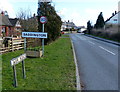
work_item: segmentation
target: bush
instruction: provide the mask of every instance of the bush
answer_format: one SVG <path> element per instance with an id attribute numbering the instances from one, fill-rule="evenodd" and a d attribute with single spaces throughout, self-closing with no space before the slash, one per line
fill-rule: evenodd
<path id="1" fill-rule="evenodd" d="M 45 44 L 47 44 L 51 42 L 57 40 L 55 39 L 59 38 L 61 29 L 62 22 L 60 16 L 56 13 L 55 8 L 50 4 L 52 3 L 48 3 L 44 2 L 45 3 L 42 2 L 38 3 L 39 6 L 37 14 L 38 12 L 38 28 L 39 32 L 43 31 L 40 29 L 42 29 L 42 25 L 39 21 L 41 16 L 46 16 L 48 21 L 47 22 L 45 25 L 45 32 L 49 33 L 48 34 L 48 38 L 46 39 L 45 40 Z"/>
<path id="2" fill-rule="evenodd" d="M 91 34 L 105 38 L 113 40 L 118 41 L 120 42 L 120 30 L 118 30 L 119 28 L 119 26 L 115 25 L 110 26 L 112 25 L 106 27 L 108 28 L 105 29 L 93 29 L 91 32 Z"/>

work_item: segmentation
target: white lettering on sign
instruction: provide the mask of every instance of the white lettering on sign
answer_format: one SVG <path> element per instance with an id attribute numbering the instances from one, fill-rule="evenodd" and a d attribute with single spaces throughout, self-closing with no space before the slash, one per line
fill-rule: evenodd
<path id="1" fill-rule="evenodd" d="M 25 59 L 26 59 L 26 54 L 21 54 L 23 55 L 18 56 L 20 57 L 14 58 L 9 62 L 11 62 L 11 66 L 15 65 L 19 63 Z"/>
<path id="2" fill-rule="evenodd" d="M 52 2 L 52 0 L 39 0 L 39 2 Z"/>
<path id="3" fill-rule="evenodd" d="M 47 33 L 39 32 L 22 32 L 22 37 L 29 38 L 47 38 Z"/>

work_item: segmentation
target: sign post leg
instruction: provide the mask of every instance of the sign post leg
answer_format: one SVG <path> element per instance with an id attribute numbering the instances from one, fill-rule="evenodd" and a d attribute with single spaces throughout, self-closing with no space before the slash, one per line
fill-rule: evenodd
<path id="1" fill-rule="evenodd" d="M 24 38 L 24 52 L 26 52 L 26 38 Z"/>
<path id="2" fill-rule="evenodd" d="M 44 37 L 42 40 L 42 54 L 44 57 Z M 43 26 L 42 30 L 44 33 L 44 24 L 41 25 Z"/>
<path id="3" fill-rule="evenodd" d="M 17 87 L 18 85 L 17 81 L 16 68 L 14 64 L 13 68 L 13 72 L 14 80 L 14 87 Z"/>
<path id="4" fill-rule="evenodd" d="M 42 39 L 42 56 L 44 56 L 44 39 Z"/>
<path id="5" fill-rule="evenodd" d="M 24 61 L 22 61 L 22 66 L 23 78 L 25 79 L 26 78 L 25 69 Z"/>

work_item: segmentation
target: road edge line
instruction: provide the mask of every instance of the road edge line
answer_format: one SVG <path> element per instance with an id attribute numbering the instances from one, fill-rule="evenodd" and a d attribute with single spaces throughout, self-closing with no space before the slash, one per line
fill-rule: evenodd
<path id="1" fill-rule="evenodd" d="M 72 46 L 74 58 L 75 65 L 76 67 L 76 78 L 77 82 L 76 80 L 77 90 L 80 91 L 81 91 L 81 89 L 80 76 L 78 70 L 78 68 L 76 56 L 74 46 L 72 41 L 71 38 L 70 38 Z"/>

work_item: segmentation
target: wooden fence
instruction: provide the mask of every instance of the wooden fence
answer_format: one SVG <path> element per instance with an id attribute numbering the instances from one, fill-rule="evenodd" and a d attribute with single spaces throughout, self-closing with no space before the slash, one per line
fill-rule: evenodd
<path id="1" fill-rule="evenodd" d="M 7 41 L 8 42 L 4 44 L 0 49 L 0 54 L 7 52 L 12 52 L 16 50 L 23 49 L 24 47 L 24 39 L 18 38 L 20 39 L 16 38 L 11 38 L 11 39 Z M 4 45 L 7 44 L 7 46 Z"/>

